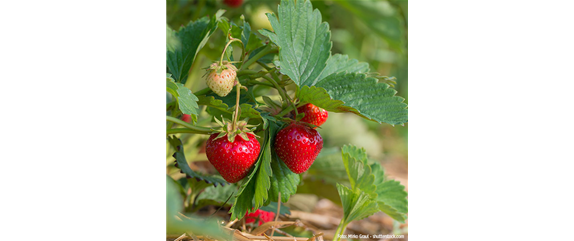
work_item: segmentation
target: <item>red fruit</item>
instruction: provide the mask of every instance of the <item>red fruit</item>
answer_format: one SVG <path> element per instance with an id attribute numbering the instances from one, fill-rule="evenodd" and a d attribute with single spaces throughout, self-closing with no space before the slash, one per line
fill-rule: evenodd
<path id="1" fill-rule="evenodd" d="M 327 120 L 328 116 L 328 111 L 325 110 L 312 104 L 309 103 L 297 108 L 298 113 L 305 113 L 305 116 L 300 120 L 303 122 L 309 123 L 318 126 L 322 125 Z"/>
<path id="2" fill-rule="evenodd" d="M 191 122 L 191 116 L 187 114 L 183 114 L 182 118 L 181 116 L 181 120 L 182 120 L 189 123 Z"/>
<path id="3" fill-rule="evenodd" d="M 276 137 L 274 147 L 275 151 L 280 159 L 285 163 L 292 172 L 299 174 L 305 172 L 312 164 L 323 147 L 323 140 L 319 133 L 314 129 L 302 124 L 294 122 L 285 128 L 279 131 Z"/>
<path id="4" fill-rule="evenodd" d="M 265 222 L 267 222 L 274 221 L 275 215 L 275 213 L 261 210 L 260 209 L 250 214 L 246 214 L 246 223 L 251 223 L 255 222 L 256 218 L 259 218 L 258 226 Z"/>
<path id="5" fill-rule="evenodd" d="M 229 6 L 232 7 L 237 7 L 241 6 L 241 5 L 243 2 L 243 0 L 224 0 L 224 3 Z"/>
<path id="6" fill-rule="evenodd" d="M 247 176 L 251 168 L 255 163 L 260 151 L 260 144 L 253 134 L 247 133 L 249 141 L 247 141 L 240 137 L 235 138 L 233 142 L 228 141 L 227 135 L 217 139 L 218 133 L 211 135 L 206 144 L 206 154 L 209 161 L 218 171 L 227 182 L 231 183 L 235 183 L 241 180 Z"/>

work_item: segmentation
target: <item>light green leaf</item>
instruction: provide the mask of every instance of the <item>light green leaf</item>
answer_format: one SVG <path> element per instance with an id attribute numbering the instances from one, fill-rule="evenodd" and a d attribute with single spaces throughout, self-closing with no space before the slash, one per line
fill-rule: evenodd
<path id="1" fill-rule="evenodd" d="M 199 108 L 197 103 L 198 99 L 191 91 L 191 90 L 186 87 L 182 84 L 180 83 L 175 83 L 178 87 L 177 91 L 178 95 L 177 99 L 178 101 L 179 108 L 182 112 L 184 114 L 194 115 L 198 115 Z"/>
<path id="2" fill-rule="evenodd" d="M 321 13 L 317 10 L 313 10 L 310 1 L 306 0 L 302 0 L 295 2 L 286 0 L 282 0 L 278 8 L 279 19 L 272 13 L 267 16 L 275 33 L 268 31 L 259 31 L 263 35 L 269 37 L 272 42 L 279 46 L 279 56 L 281 69 L 281 73 L 287 75 L 299 86 L 307 85 L 312 86 L 319 80 L 318 78 L 325 67 L 330 56 L 330 52 L 332 45 L 330 38 L 331 34 L 327 23 L 322 21 Z"/>
<path id="3" fill-rule="evenodd" d="M 407 193 L 404 189 L 404 186 L 397 181 L 393 180 L 387 180 L 377 187 L 377 191 L 378 195 L 377 200 L 379 202 L 379 206 L 381 210 L 396 220 L 402 222 L 404 222 L 406 218 L 406 213 L 408 213 L 408 208 Z"/>
<path id="4" fill-rule="evenodd" d="M 175 36 L 181 44 L 167 51 L 167 66 L 177 82 L 185 83 L 187 79 L 188 73 L 197 53 L 205 44 L 214 31 L 216 30 L 219 19 L 223 12 L 219 11 L 210 20 L 206 17 L 190 23 L 175 33 Z"/>
<path id="5" fill-rule="evenodd" d="M 323 71 L 318 79 L 322 80 L 326 77 L 332 74 L 341 72 L 346 71 L 349 73 L 369 73 L 369 67 L 368 63 L 359 62 L 359 61 L 355 59 L 351 59 L 346 55 L 336 54 L 331 56 L 327 62 L 327 66 Z"/>
<path id="6" fill-rule="evenodd" d="M 170 28 L 169 25 L 166 25 L 166 45 L 167 51 L 172 51 L 172 52 L 176 49 L 180 47 L 181 43 L 180 43 L 178 38 L 175 35 L 175 31 Z"/>
<path id="7" fill-rule="evenodd" d="M 355 190 L 359 189 L 365 192 L 370 195 L 372 199 L 376 198 L 376 188 L 373 184 L 375 180 L 375 176 L 371 172 L 371 168 L 366 164 L 367 158 L 366 151 L 362 148 L 360 149 L 354 146 L 346 145 L 342 149 L 342 157 L 345 168 L 347 172 L 352 189 Z"/>
<path id="8" fill-rule="evenodd" d="M 392 124 L 402 124 L 408 122 L 408 115 L 407 104 L 403 102 L 404 98 L 395 95 L 397 91 L 393 89 L 388 85 L 384 83 L 377 83 L 376 79 L 362 74 L 341 72 L 337 74 L 331 74 L 324 79 L 317 83 L 316 87 L 302 87 L 297 95 L 301 102 L 310 103 L 330 111 L 341 112 L 351 112 L 370 120 Z"/>
<path id="9" fill-rule="evenodd" d="M 380 211 L 381 211 L 388 215 L 392 218 L 402 223 L 404 223 L 407 217 L 406 218 L 406 214 L 402 213 L 388 205 L 387 205 L 383 202 L 378 202 L 378 204 Z"/>
<path id="10" fill-rule="evenodd" d="M 378 205 L 376 201 L 372 200 L 369 195 L 359 189 L 352 190 L 345 186 L 337 183 L 337 189 L 340 196 L 344 211 L 344 219 L 340 222 L 350 223 L 351 221 L 358 220 L 365 218 L 379 211 Z"/>
<path id="11" fill-rule="evenodd" d="M 177 101 L 179 108 L 183 114 L 190 114 L 194 123 L 197 119 L 197 116 L 199 112 L 199 108 L 197 103 L 198 99 L 189 89 L 182 84 L 174 82 L 174 78 L 171 78 L 171 74 L 167 73 L 166 88 L 167 92 L 171 94 Z"/>
<path id="12" fill-rule="evenodd" d="M 337 183 L 345 184 L 350 185 L 349 181 L 339 148 L 324 148 L 319 154 L 307 172 L 306 177 L 313 180 L 317 179 L 333 185 Z M 308 182 L 306 178 L 304 182 Z"/>
<path id="13" fill-rule="evenodd" d="M 345 145 L 342 149 L 342 154 L 343 160 L 351 185 L 352 192 L 359 194 L 363 193 L 367 195 L 371 201 L 378 204 L 379 210 L 386 213 L 397 221 L 404 222 L 408 211 L 407 194 L 403 187 L 399 182 L 392 180 L 385 180 L 384 171 L 379 162 L 374 162 L 370 164 L 365 150 L 351 145 Z"/>

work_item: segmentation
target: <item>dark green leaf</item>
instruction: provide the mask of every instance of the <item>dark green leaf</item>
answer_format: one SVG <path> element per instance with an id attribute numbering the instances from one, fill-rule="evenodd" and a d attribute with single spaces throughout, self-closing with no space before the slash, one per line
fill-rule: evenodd
<path id="1" fill-rule="evenodd" d="M 271 179 L 271 187 L 269 191 L 270 195 L 270 201 L 278 202 L 278 193 L 281 192 L 281 202 L 287 202 L 291 196 L 297 192 L 297 187 L 300 183 L 301 179 L 300 175 L 294 173 L 281 161 L 277 155 L 273 151 L 273 159 L 271 165 L 273 171 L 273 175 Z"/>
<path id="2" fill-rule="evenodd" d="M 228 184 L 224 179 L 218 176 L 210 176 L 198 173 L 193 171 L 189 166 L 185 158 L 183 147 L 182 143 L 180 139 L 174 136 L 169 136 L 168 140 L 171 145 L 176 151 L 173 156 L 176 160 L 178 166 L 181 170 L 185 174 L 190 178 L 194 178 L 205 181 L 208 183 L 212 183 L 216 186 L 218 184 L 223 185 Z"/>
<path id="3" fill-rule="evenodd" d="M 177 184 L 171 177 L 167 176 L 166 179 L 166 202 L 167 206 L 166 217 L 166 230 L 167 234 L 173 234 L 180 235 L 183 233 L 199 236 L 208 236 L 213 237 L 219 240 L 230 240 L 232 239 L 231 235 L 220 228 L 219 224 L 219 220 L 214 218 L 208 219 L 193 216 L 189 217 L 184 217 L 179 214 L 183 209 L 183 201 L 177 190 Z"/>
<path id="4" fill-rule="evenodd" d="M 211 35 L 216 30 L 219 17 L 224 13 L 220 11 L 213 16 L 211 20 L 206 17 L 200 19 L 194 22 L 191 22 L 186 26 L 181 29 L 174 35 L 181 44 L 173 49 L 167 51 L 167 65 L 175 80 L 181 83 L 185 83 L 191 66 L 195 58 L 197 53 L 205 44 Z"/>

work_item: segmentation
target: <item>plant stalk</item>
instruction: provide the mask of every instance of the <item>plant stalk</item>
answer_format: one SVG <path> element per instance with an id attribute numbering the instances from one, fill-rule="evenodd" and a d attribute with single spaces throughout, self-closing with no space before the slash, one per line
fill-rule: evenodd
<path id="1" fill-rule="evenodd" d="M 277 52 L 277 49 L 272 48 L 270 43 L 267 46 L 251 58 L 246 61 L 239 69 L 240 71 L 245 69 L 257 61 L 257 60 L 266 55 L 273 52 Z"/>
<path id="2" fill-rule="evenodd" d="M 241 43 L 242 45 L 242 58 L 243 60 L 244 50 L 244 45 L 241 41 L 241 40 L 233 38 L 231 38 L 231 39 L 226 45 L 223 51 L 220 59 L 219 66 L 223 65 L 222 64 L 223 58 L 225 56 L 226 50 L 230 45 L 232 42 L 236 42 L 237 41 Z"/>
<path id="3" fill-rule="evenodd" d="M 205 127 L 201 127 L 192 125 L 184 121 L 174 117 L 170 116 L 166 116 L 166 120 L 183 126 L 184 127 L 188 128 L 197 132 L 197 134 L 210 134 L 213 130 L 213 129 Z"/>
<path id="4" fill-rule="evenodd" d="M 295 116 L 299 115 L 296 107 L 289 97 L 285 90 L 279 86 L 277 82 L 274 79 L 267 76 L 263 76 L 263 78 L 267 80 L 272 84 L 273 84 L 278 91 L 282 98 L 284 102 L 285 102 L 292 106 L 294 111 L 295 111 Z M 281 114 L 283 112 L 282 110 Z"/>
<path id="5" fill-rule="evenodd" d="M 232 125 L 233 132 L 235 132 L 237 127 L 237 121 L 239 113 L 239 108 L 240 94 L 240 90 L 241 84 L 238 82 L 236 85 L 236 92 L 237 90 L 236 99 L 236 105 L 234 114 L 233 118 L 234 117 Z"/>
<path id="6" fill-rule="evenodd" d="M 344 232 L 348 223 L 345 223 L 344 219 L 343 221 L 342 219 L 338 227 L 334 236 L 333 241 L 338 241 L 342 239 L 340 237 Z"/>

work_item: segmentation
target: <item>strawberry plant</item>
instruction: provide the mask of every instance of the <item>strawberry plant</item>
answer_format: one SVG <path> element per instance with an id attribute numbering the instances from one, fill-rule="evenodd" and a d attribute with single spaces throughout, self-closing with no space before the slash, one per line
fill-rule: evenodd
<path id="1" fill-rule="evenodd" d="M 351 113 L 372 122 L 402 125 L 408 121 L 407 104 L 388 83 L 396 83 L 393 78 L 372 72 L 368 64 L 341 54 L 332 54 L 331 32 L 327 23 L 322 21 L 321 13 L 307 0 L 281 0 L 276 13 L 266 13 L 271 28 L 254 31 L 243 16 L 236 23 L 224 16 L 225 10 L 219 10 L 216 14 L 190 22 L 176 31 L 167 27 L 167 75 L 166 79 L 167 99 L 166 109 L 168 153 L 168 198 L 180 200 L 168 203 L 168 232 L 186 232 L 191 235 L 202 235 L 202 230 L 184 227 L 193 224 L 202 217 L 181 217 L 181 211 L 194 213 L 208 205 L 214 204 L 229 211 L 229 221 L 245 220 L 255 226 L 271 220 L 270 210 L 279 215 L 289 210 L 281 206 L 297 193 L 306 174 L 320 176 L 338 193 L 338 200 L 325 196 L 342 205 L 344 214 L 336 234 L 342 234 L 351 221 L 365 218 L 377 212 L 383 212 L 399 222 L 406 221 L 407 205 L 407 194 L 397 181 L 387 179 L 381 165 L 368 159 L 365 150 L 351 145 L 343 146 L 338 154 L 332 151 L 324 152 L 322 138 L 317 129 L 328 120 L 328 112 Z M 217 232 L 218 222 L 207 221 L 204 235 L 222 239 L 230 238 Z M 209 64 L 197 67 L 198 53 L 206 46 L 215 50 L 216 54 L 206 54 Z M 202 150 L 216 172 L 189 161 L 199 157 Z M 192 92 L 189 86 L 200 82 L 205 83 L 205 88 Z M 230 6 L 240 5 L 242 1 L 223 1 Z M 218 30 L 222 33 L 220 39 L 212 38 Z M 278 212 L 273 207 L 281 207 Z"/>

